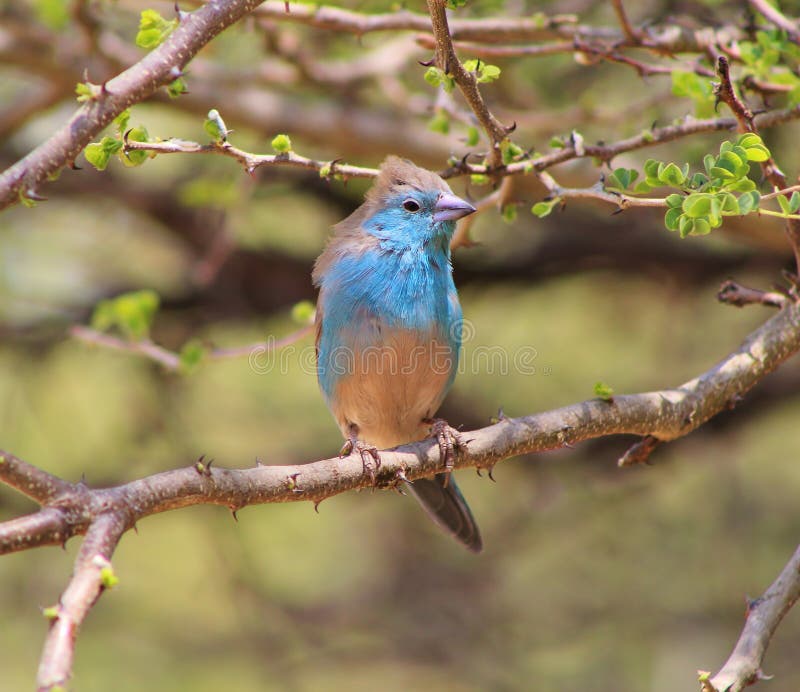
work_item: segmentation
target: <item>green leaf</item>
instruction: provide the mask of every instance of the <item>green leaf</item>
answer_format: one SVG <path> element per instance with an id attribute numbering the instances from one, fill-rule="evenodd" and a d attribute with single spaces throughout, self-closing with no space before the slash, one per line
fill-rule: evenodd
<path id="1" fill-rule="evenodd" d="M 741 215 L 746 215 L 755 209 L 757 209 L 760 201 L 760 194 L 755 190 L 741 194 L 738 200 L 739 210 Z"/>
<path id="2" fill-rule="evenodd" d="M 498 66 L 490 64 L 484 64 L 481 69 L 477 81 L 480 83 L 489 83 L 498 79 L 501 73 L 501 69 Z"/>
<path id="3" fill-rule="evenodd" d="M 606 383 L 601 381 L 597 381 L 594 386 L 594 392 L 595 396 L 609 402 L 613 400 L 614 389 Z"/>
<path id="4" fill-rule="evenodd" d="M 196 371 L 204 359 L 207 353 L 206 349 L 199 340 L 194 339 L 185 343 L 181 349 L 179 356 L 179 369 L 184 374 L 190 374 Z"/>
<path id="5" fill-rule="evenodd" d="M 720 206 L 720 213 L 723 215 L 739 215 L 740 213 L 739 203 L 736 197 L 729 192 L 721 192 L 716 194 L 716 198 L 719 202 Z"/>
<path id="6" fill-rule="evenodd" d="M 93 166 L 98 170 L 105 170 L 109 162 L 111 156 L 119 152 L 123 147 L 122 142 L 118 139 L 105 135 L 101 141 L 89 144 L 84 151 L 84 156 L 87 162 Z"/>
<path id="7" fill-rule="evenodd" d="M 682 205 L 682 209 L 686 216 L 693 219 L 703 217 L 708 215 L 711 209 L 711 196 L 705 193 L 694 193 L 684 198 Z"/>
<path id="8" fill-rule="evenodd" d="M 113 121 L 113 124 L 120 135 L 124 133 L 127 128 L 130 118 L 131 114 L 130 109 L 126 109 L 119 114 Z"/>
<path id="9" fill-rule="evenodd" d="M 429 130 L 443 134 L 448 134 L 450 131 L 450 120 L 448 114 L 442 110 L 438 110 L 433 117 L 428 123 L 428 128 Z"/>
<path id="10" fill-rule="evenodd" d="M 149 156 L 149 152 L 142 150 L 134 150 L 126 152 L 121 158 L 123 163 L 128 166 L 138 166 L 145 162 Z M 138 126 L 129 130 L 126 137 L 130 141 L 140 142 L 144 143 L 149 141 L 148 131 L 142 126 Z"/>
<path id="11" fill-rule="evenodd" d="M 303 325 L 311 324 L 314 319 L 316 308 L 315 304 L 307 300 L 299 302 L 292 306 L 291 313 L 291 319 L 296 323 Z"/>
<path id="12" fill-rule="evenodd" d="M 634 169 L 629 169 L 620 167 L 615 169 L 606 181 L 606 187 L 617 187 L 623 190 L 629 188 L 632 183 L 635 182 L 639 175 L 638 171 Z"/>
<path id="13" fill-rule="evenodd" d="M 211 109 L 208 113 L 203 125 L 204 130 L 215 142 L 225 142 L 229 132 L 217 109 Z"/>
<path id="14" fill-rule="evenodd" d="M 790 198 L 790 202 L 789 206 L 791 214 L 796 214 L 800 208 L 800 194 L 798 191 L 794 191 Z"/>
<path id="15" fill-rule="evenodd" d="M 434 87 L 438 86 L 442 83 L 444 75 L 440 69 L 434 66 L 429 66 L 424 75 L 424 80 L 430 85 Z"/>
<path id="16" fill-rule="evenodd" d="M 663 184 L 674 187 L 678 187 L 684 183 L 686 176 L 676 164 L 672 163 L 665 164 L 661 163 L 658 168 L 658 180 Z"/>
<path id="17" fill-rule="evenodd" d="M 690 234 L 695 236 L 704 235 L 710 234 L 711 230 L 711 225 L 708 221 L 704 219 L 699 218 L 694 220 L 694 226 L 690 233 Z"/>
<path id="18" fill-rule="evenodd" d="M 509 139 L 504 139 L 500 144 L 502 160 L 504 165 L 509 165 L 524 155 L 524 150 Z"/>
<path id="19" fill-rule="evenodd" d="M 100 86 L 88 82 L 76 83 L 75 91 L 76 95 L 76 100 L 80 103 L 84 103 L 96 99 L 100 92 Z"/>
<path id="20" fill-rule="evenodd" d="M 188 92 L 187 85 L 185 81 L 182 77 L 179 77 L 176 79 L 167 86 L 167 92 L 170 98 L 177 98 L 182 95 Z"/>
<path id="21" fill-rule="evenodd" d="M 291 141 L 288 135 L 284 134 L 278 134 L 272 139 L 271 144 L 272 147 L 276 153 L 281 154 L 289 153 L 292 148 Z"/>
<path id="22" fill-rule="evenodd" d="M 679 208 L 671 208 L 666 211 L 664 222 L 665 226 L 668 230 L 673 231 L 678 230 L 679 221 L 682 215 L 682 210 Z"/>
<path id="23" fill-rule="evenodd" d="M 51 30 L 60 31 L 66 28 L 70 19 L 70 7 L 71 3 L 67 0 L 34 0 L 33 4 L 37 19 Z"/>
<path id="24" fill-rule="evenodd" d="M 471 183 L 478 186 L 488 185 L 490 183 L 490 179 L 488 175 L 479 173 L 474 173 L 476 174 L 471 174 L 470 179 Z"/>
<path id="25" fill-rule="evenodd" d="M 479 135 L 479 131 L 475 126 L 470 126 L 467 128 L 467 132 L 466 145 L 472 147 L 477 146 L 480 140 Z"/>
<path id="26" fill-rule="evenodd" d="M 517 218 L 518 213 L 517 210 L 517 206 L 513 204 L 508 204 L 503 206 L 501 214 L 504 222 L 510 224 L 514 222 Z"/>
<path id="27" fill-rule="evenodd" d="M 668 207 L 673 208 L 680 208 L 684 201 L 685 197 L 682 195 L 676 193 L 672 193 L 666 197 L 665 201 Z"/>
<path id="28" fill-rule="evenodd" d="M 111 589 L 119 583 L 119 578 L 114 573 L 113 569 L 109 566 L 101 567 L 100 574 L 100 579 L 102 587 L 106 589 Z"/>
<path id="29" fill-rule="evenodd" d="M 787 214 L 791 214 L 791 209 L 789 201 L 786 197 L 782 195 L 778 195 L 776 198 L 783 213 L 789 215 Z"/>
<path id="30" fill-rule="evenodd" d="M 555 207 L 557 205 L 561 202 L 561 198 L 557 197 L 552 199 L 539 202 L 533 205 L 531 211 L 536 217 L 543 218 L 549 215 Z"/>
<path id="31" fill-rule="evenodd" d="M 113 328 L 118 328 L 128 339 L 141 340 L 148 336 L 151 325 L 159 306 L 159 295 L 152 290 L 146 289 L 123 294 L 111 299 L 103 300 L 95 307 L 91 320 L 92 327 L 99 331 L 107 331 Z"/>
<path id="32" fill-rule="evenodd" d="M 714 95 L 711 80 L 700 76 L 693 72 L 674 70 L 672 74 L 672 93 L 677 96 L 691 99 L 695 106 L 695 115 L 700 118 L 712 117 L 714 110 Z"/>
<path id="33" fill-rule="evenodd" d="M 136 37 L 135 42 L 137 46 L 150 50 L 161 44 L 165 40 L 178 24 L 178 20 L 176 19 L 169 21 L 163 18 L 157 11 L 150 9 L 146 9 L 141 12 L 140 17 L 139 30 Z"/>

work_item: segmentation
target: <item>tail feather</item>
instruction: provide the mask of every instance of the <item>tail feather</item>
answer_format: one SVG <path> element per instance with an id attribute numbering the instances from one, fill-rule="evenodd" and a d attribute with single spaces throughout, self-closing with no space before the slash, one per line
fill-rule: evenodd
<path id="1" fill-rule="evenodd" d="M 435 523 L 449 533 L 470 550 L 477 553 L 483 549 L 482 541 L 477 524 L 462 494 L 451 475 L 449 482 L 445 485 L 448 474 L 438 474 L 433 478 L 423 478 L 408 484 L 409 489 Z"/>

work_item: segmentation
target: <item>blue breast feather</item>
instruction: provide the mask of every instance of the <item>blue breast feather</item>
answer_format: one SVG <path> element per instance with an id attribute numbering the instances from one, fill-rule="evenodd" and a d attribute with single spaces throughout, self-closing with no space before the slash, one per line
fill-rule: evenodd
<path id="1" fill-rule="evenodd" d="M 331 363 L 337 349 L 356 347 L 352 341 L 354 333 L 361 337 L 359 347 L 380 345 L 381 329 L 393 330 L 404 329 L 435 335 L 449 345 L 454 355 L 452 370 L 447 385 L 448 390 L 455 377 L 461 340 L 461 310 L 452 276 L 446 234 L 438 238 L 432 238 L 409 245 L 407 240 L 402 246 L 394 239 L 382 238 L 371 247 L 340 256 L 331 266 L 321 282 L 321 307 L 323 319 L 319 345 L 319 380 L 325 396 L 330 402 L 339 374 Z"/>

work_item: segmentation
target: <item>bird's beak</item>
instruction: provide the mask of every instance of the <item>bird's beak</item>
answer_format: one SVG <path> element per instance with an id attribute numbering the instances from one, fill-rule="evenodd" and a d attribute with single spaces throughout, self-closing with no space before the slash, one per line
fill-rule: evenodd
<path id="1" fill-rule="evenodd" d="M 454 221 L 475 212 L 476 208 L 467 202 L 456 196 L 451 193 L 445 193 L 440 196 L 434 208 L 433 218 L 435 222 Z"/>

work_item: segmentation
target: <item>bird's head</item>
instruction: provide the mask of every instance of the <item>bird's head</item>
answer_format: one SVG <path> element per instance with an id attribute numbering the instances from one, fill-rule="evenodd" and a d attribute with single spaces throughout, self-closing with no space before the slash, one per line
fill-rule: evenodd
<path id="1" fill-rule="evenodd" d="M 395 156 L 390 156 L 382 163 L 378 178 L 369 192 L 363 209 L 361 223 L 364 230 L 382 241 L 382 245 L 393 247 L 409 247 L 426 245 L 431 241 L 440 240 L 443 247 L 448 243 L 455 229 L 455 221 L 476 211 L 472 205 L 453 194 L 446 182 L 436 174 Z"/>

